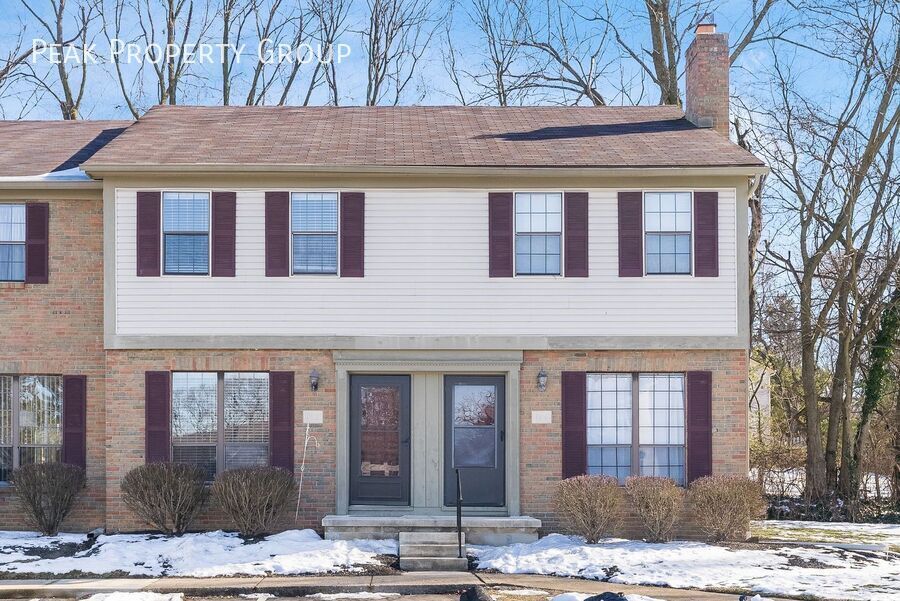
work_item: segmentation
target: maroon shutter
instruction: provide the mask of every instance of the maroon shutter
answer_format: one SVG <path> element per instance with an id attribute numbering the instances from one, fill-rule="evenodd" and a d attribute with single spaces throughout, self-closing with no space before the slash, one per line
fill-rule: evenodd
<path id="1" fill-rule="evenodd" d="M 718 262 L 718 192 L 694 192 L 694 232 L 695 276 L 700 277 L 718 277 L 719 273 Z"/>
<path id="2" fill-rule="evenodd" d="M 142 277 L 156 277 L 160 275 L 160 230 L 161 196 L 160 192 L 146 191 L 137 192 L 136 238 L 137 276 Z"/>
<path id="3" fill-rule="evenodd" d="M 212 256 L 211 277 L 235 277 L 236 214 L 236 192 L 212 192 L 212 209 L 211 230 Z"/>
<path id="4" fill-rule="evenodd" d="M 565 277 L 588 277 L 588 192 L 566 192 L 564 213 L 565 219 Z"/>
<path id="5" fill-rule="evenodd" d="M 514 267 L 513 249 L 514 245 L 514 195 L 510 192 L 491 192 L 489 196 L 489 277 L 513 277 Z"/>
<path id="6" fill-rule="evenodd" d="M 145 375 L 145 463 L 170 462 L 171 452 L 170 428 L 171 424 L 170 410 L 170 372 L 164 371 L 147 371 Z"/>
<path id="7" fill-rule="evenodd" d="M 586 382 L 586 372 L 562 372 L 561 379 L 562 401 L 562 477 L 565 478 L 585 474 L 587 469 Z"/>
<path id="8" fill-rule="evenodd" d="M 270 452 L 270 466 L 279 467 L 293 472 L 294 468 L 294 372 L 271 372 L 269 376 L 270 380 L 269 392 Z"/>
<path id="9" fill-rule="evenodd" d="M 265 271 L 267 277 L 286 277 L 290 275 L 290 205 L 288 192 L 273 192 L 265 193 Z"/>
<path id="10" fill-rule="evenodd" d="M 618 192 L 618 241 L 619 277 L 643 277 L 643 230 L 642 207 L 642 193 L 638 191 Z"/>
<path id="11" fill-rule="evenodd" d="M 63 433 L 62 462 L 83 468 L 86 468 L 86 377 L 77 375 L 64 375 L 63 380 Z"/>
<path id="12" fill-rule="evenodd" d="M 361 192 L 342 192 L 340 198 L 340 277 L 364 277 L 365 217 L 365 194 Z"/>
<path id="13" fill-rule="evenodd" d="M 687 398 L 686 419 L 686 471 L 688 483 L 700 477 L 712 474 L 712 373 L 708 371 L 687 372 L 686 379 Z"/>
<path id="14" fill-rule="evenodd" d="M 25 282 L 33 284 L 47 284 L 49 280 L 49 203 L 27 203 L 26 208 L 26 217 Z"/>

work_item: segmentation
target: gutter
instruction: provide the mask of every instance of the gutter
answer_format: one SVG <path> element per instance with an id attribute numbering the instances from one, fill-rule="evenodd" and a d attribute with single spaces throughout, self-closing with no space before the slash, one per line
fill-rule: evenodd
<path id="1" fill-rule="evenodd" d="M 644 177 L 677 176 L 758 176 L 768 173 L 768 167 L 761 165 L 698 167 L 694 166 L 658 167 L 641 166 L 627 167 L 515 167 L 493 166 L 478 167 L 456 166 L 397 166 L 341 165 L 279 164 L 274 165 L 220 164 L 156 165 L 137 165 L 87 164 L 82 166 L 92 177 L 100 178 L 107 174 L 167 174 L 180 173 L 185 174 L 206 173 L 215 174 L 224 173 L 233 174 L 237 172 L 296 174 L 324 173 L 328 174 L 343 173 L 384 175 L 478 175 L 533 176 L 538 175 L 614 177 L 619 176 Z"/>

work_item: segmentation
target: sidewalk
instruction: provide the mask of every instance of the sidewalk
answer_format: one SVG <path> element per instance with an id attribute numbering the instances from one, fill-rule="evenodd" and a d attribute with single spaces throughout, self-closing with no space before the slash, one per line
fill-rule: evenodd
<path id="1" fill-rule="evenodd" d="M 420 572 L 385 576 L 315 576 L 293 577 L 284 576 L 209 578 L 163 578 L 0 580 L 0 598 L 7 599 L 21 598 L 32 599 L 41 597 L 78 598 L 96 593 L 113 592 L 183 592 L 188 597 L 232 596 L 251 593 L 268 593 L 283 597 L 303 597 L 314 593 L 367 592 L 390 592 L 408 595 L 443 594 L 454 593 L 478 585 L 497 587 L 517 587 L 546 590 L 550 592 L 573 592 L 596 594 L 609 591 L 644 595 L 667 601 L 736 601 L 739 595 L 653 587 L 624 585 L 585 580 L 534 575 L 514 575 L 462 572 Z"/>

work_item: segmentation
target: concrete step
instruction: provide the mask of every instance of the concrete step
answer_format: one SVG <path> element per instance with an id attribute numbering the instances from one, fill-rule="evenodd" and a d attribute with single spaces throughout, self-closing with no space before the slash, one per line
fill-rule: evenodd
<path id="1" fill-rule="evenodd" d="M 453 558 L 458 557 L 459 549 L 457 544 L 417 543 L 406 543 L 400 545 L 400 557 L 449 557 Z M 465 544 L 463 547 L 463 556 L 465 556 L 466 550 Z"/>
<path id="2" fill-rule="evenodd" d="M 400 545 L 409 544 L 458 544 L 457 532 L 453 531 L 401 531 L 399 534 Z M 466 545 L 466 537 L 464 532 L 462 535 L 462 544 Z"/>
<path id="3" fill-rule="evenodd" d="M 403 557 L 401 554 L 400 561 L 400 569 L 406 571 L 466 571 L 468 567 L 468 562 L 467 558 L 450 557 Z"/>

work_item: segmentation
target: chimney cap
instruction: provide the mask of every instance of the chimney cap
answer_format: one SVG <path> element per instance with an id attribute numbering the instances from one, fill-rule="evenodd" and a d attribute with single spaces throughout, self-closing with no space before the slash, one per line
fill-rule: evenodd
<path id="1" fill-rule="evenodd" d="M 701 22 L 697 24 L 695 30 L 695 34 L 712 34 L 716 33 L 716 24 L 713 22 Z"/>

